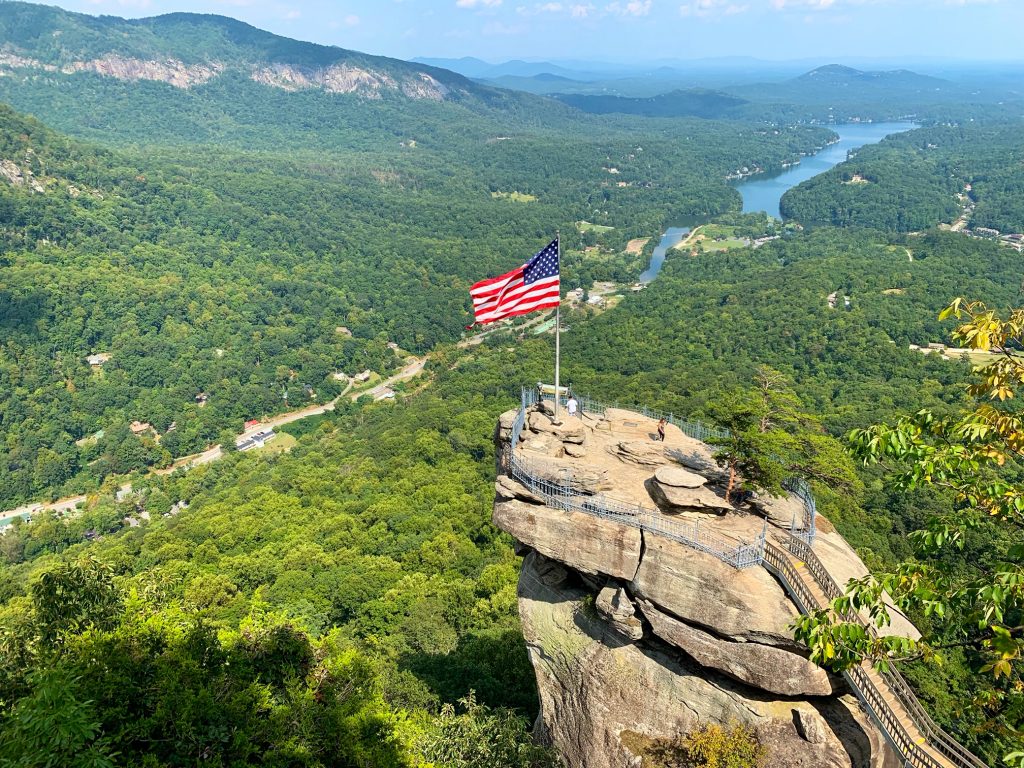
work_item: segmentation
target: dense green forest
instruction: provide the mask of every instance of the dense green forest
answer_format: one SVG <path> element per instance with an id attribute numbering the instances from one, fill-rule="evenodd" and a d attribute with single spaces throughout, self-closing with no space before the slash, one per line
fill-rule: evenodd
<path id="1" fill-rule="evenodd" d="M 819 102 L 840 79 L 854 84 L 837 113 L 903 114 L 937 83 L 906 72 L 876 74 L 827 69 L 729 107 L 732 120 L 585 114 L 557 102 L 476 85 L 452 73 L 276 37 L 227 19 L 182 15 L 128 22 L 5 2 L 0 33 L 10 44 L 1 67 L 0 182 L 0 506 L 91 491 L 82 511 L 15 522 L 0 538 L 0 765 L 170 765 L 550 766 L 554 756 L 530 743 L 526 730 L 539 705 L 515 610 L 518 564 L 509 539 L 491 525 L 494 419 L 517 401 L 519 385 L 550 377 L 551 339 L 501 330 L 464 349 L 471 282 L 517 265 L 562 230 L 564 289 L 635 280 L 652 248 L 626 253 L 630 239 L 656 236 L 668 224 L 715 218 L 741 237 L 765 233 L 764 218 L 739 216 L 740 196 L 724 179 L 743 165 L 774 170 L 830 140 Z M 715 394 L 745 385 L 762 363 L 779 371 L 833 436 L 924 407 L 950 414 L 962 406 L 970 364 L 911 349 L 949 336 L 936 314 L 956 294 L 980 298 L 999 308 L 1019 303 L 1020 255 L 997 244 L 933 229 L 960 216 L 966 184 L 975 205 L 970 225 L 1021 231 L 1024 187 L 1019 124 L 1005 119 L 1014 105 L 981 107 L 946 96 L 927 102 L 929 127 L 892 137 L 787 194 L 783 236 L 760 247 L 670 255 L 657 280 L 606 312 L 589 306 L 567 312 L 562 377 L 583 394 L 705 418 L 715 413 Z M 300 442 L 289 455 L 236 454 L 186 473 L 155 475 L 148 471 L 232 437 L 247 419 L 333 399 L 345 388 L 332 374 L 396 370 L 406 353 L 430 356 L 425 375 L 393 404 L 340 402 L 335 412 L 288 427 Z M 939 495 L 911 498 L 887 490 L 875 469 L 862 471 L 863 495 L 815 488 L 822 509 L 874 569 L 913 557 L 906 534 L 947 501 Z M 980 665 L 969 651 L 954 651 L 943 670 L 912 664 L 907 670 L 940 723 L 992 764 L 1015 745 L 1006 716 L 969 705 Z M 368 95 L 255 81 L 250 68 L 273 64 L 311 70 L 338 65 L 368 68 L 402 83 L 426 70 L 445 88 L 439 99 L 391 86 Z M 174 59 L 212 71 L 187 87 L 74 70 L 75 63 L 108 56 Z"/>
<path id="2" fill-rule="evenodd" d="M 311 429 L 291 455 L 269 458 L 241 455 L 198 470 L 138 484 L 137 493 L 119 504 L 106 496 L 79 517 L 17 526 L 3 538 L 2 588 L 9 604 L 1 622 L 15 651 L 34 631 L 32 599 L 21 597 L 43 572 L 87 554 L 113 566 L 112 581 L 153 624 L 187 627 L 190 620 L 255 639 L 286 626 L 316 649 L 329 640 L 332 653 L 351 653 L 366 664 L 380 698 L 367 705 L 374 714 L 410 719 L 428 734 L 441 702 L 451 702 L 473 689 L 482 704 L 533 712 L 532 680 L 515 626 L 515 561 L 506 541 L 488 524 L 493 457 L 490 441 L 495 416 L 515 402 L 517 384 L 549 376 L 550 340 L 536 339 L 510 346 L 511 336 L 499 333 L 475 351 L 437 350 L 429 389 L 396 406 L 349 407 Z M 660 279 L 613 311 L 588 319 L 589 309 L 567 319 L 573 330 L 564 336 L 564 376 L 580 391 L 701 416 L 713 409 L 711 393 L 744 383 L 758 364 L 769 363 L 790 377 L 803 401 L 820 413 L 834 434 L 922 405 L 952 410 L 961 400 L 968 366 L 907 349 L 909 343 L 942 338 L 946 327 L 934 319 L 946 290 L 989 296 L 993 303 L 1012 302 L 1013 292 L 999 277 L 1014 269 L 1014 254 L 993 244 L 943 233 L 905 239 L 871 231 L 831 231 L 781 240 L 756 250 L 670 258 Z M 926 517 L 934 501 L 910 499 L 885 491 L 869 472 L 862 500 L 817 488 L 821 508 L 875 567 L 909 555 L 905 533 Z M 25 656 L 24 669 L 53 666 L 80 679 L 79 700 L 97 702 L 91 711 L 121 752 L 132 754 L 168 724 L 158 716 L 177 681 L 130 666 L 123 675 L 149 675 L 157 690 L 130 716 L 143 718 L 149 733 L 124 732 L 124 714 L 107 704 L 115 694 L 88 683 L 96 639 L 75 629 L 61 658 Z M 975 749 L 993 755 L 1005 744 L 974 730 L 983 714 L 962 707 L 971 659 L 954 657 L 940 679 L 933 670 L 914 671 L 939 720 Z M 107 653 L 118 654 L 140 642 L 175 643 L 125 614 L 115 614 L 99 633 Z M 210 749 L 227 759 L 227 748 L 189 730 L 195 749 Z M 851 309 L 829 309 L 825 295 L 836 289 L 851 296 Z M 7 680 L 19 696 L 34 695 L 31 681 Z M 131 529 L 123 521 L 144 511 L 153 521 Z M 81 543 L 89 530 L 111 533 L 96 543 Z M 171 505 L 182 500 L 189 508 L 171 515 Z"/>
<path id="3" fill-rule="evenodd" d="M 332 373 L 386 372 L 401 364 L 389 342 L 416 354 L 458 337 L 467 321 L 467 287 L 482 274 L 502 271 L 521 262 L 559 227 L 571 233 L 574 221 L 593 221 L 611 229 L 566 237 L 577 281 L 629 277 L 643 268 L 639 260 L 613 259 L 629 238 L 657 231 L 668 221 L 737 208 L 737 193 L 724 183 L 733 151 L 774 163 L 823 138 L 823 130 L 794 129 L 777 136 L 742 125 L 696 124 L 672 128 L 706 138 L 707 144 L 614 130 L 572 143 L 545 134 L 498 142 L 470 142 L 457 161 L 451 149 L 324 154 L 242 154 L 213 149 L 113 151 L 80 145 L 6 109 L 0 113 L 0 152 L 10 177 L 0 181 L 0 238 L 5 266 L 0 276 L 2 338 L 0 439 L 7 457 L 0 465 L 0 505 L 94 487 L 106 476 L 158 465 L 202 450 L 247 419 L 330 399 L 344 388 Z M 162 438 L 127 431 L 132 420 L 151 424 Z M 90 368 L 85 359 L 96 352 L 111 355 L 101 367 Z M 537 198 L 526 203 L 501 195 L 506 191 Z M 601 244 L 584 262 L 582 246 Z"/>
<path id="4" fill-rule="evenodd" d="M 879 144 L 862 148 L 853 158 L 787 192 L 781 200 L 782 215 L 808 225 L 863 226 L 903 232 L 925 229 L 943 223 L 952 224 L 971 202 L 975 207 L 969 219 L 969 227 L 985 227 L 1013 233 L 1024 231 L 1024 142 L 1020 117 L 1013 119 L 924 128 L 889 137 Z"/>

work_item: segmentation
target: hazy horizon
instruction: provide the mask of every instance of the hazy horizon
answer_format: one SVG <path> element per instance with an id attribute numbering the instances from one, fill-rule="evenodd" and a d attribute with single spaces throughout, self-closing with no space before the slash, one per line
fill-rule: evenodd
<path id="1" fill-rule="evenodd" d="M 992 36 L 992 30 L 1024 27 L 1024 4 L 1005 0 L 674 0 L 632 0 L 549 2 L 502 0 L 311 0 L 301 3 L 284 0 L 61 0 L 52 4 L 74 12 L 135 18 L 181 11 L 229 16 L 286 37 L 399 58 L 477 58 L 493 64 L 512 59 L 539 61 L 577 61 L 641 67 L 680 61 L 745 58 L 777 63 L 918 63 L 929 65 L 1011 64 L 1024 62 L 1014 36 Z"/>

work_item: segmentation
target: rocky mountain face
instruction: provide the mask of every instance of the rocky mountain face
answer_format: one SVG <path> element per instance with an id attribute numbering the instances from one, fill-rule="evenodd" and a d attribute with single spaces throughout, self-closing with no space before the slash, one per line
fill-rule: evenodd
<path id="1" fill-rule="evenodd" d="M 789 627 L 798 611 L 780 584 L 761 566 L 738 569 L 712 555 L 611 516 L 592 515 L 583 504 L 571 509 L 549 507 L 541 486 L 505 466 L 497 479 L 493 521 L 514 537 L 524 558 L 518 593 L 523 631 L 537 678 L 542 704 L 536 731 L 556 747 L 570 768 L 636 768 L 645 764 L 644 745 L 684 736 L 702 725 L 740 723 L 751 727 L 768 753 L 764 764 L 779 768 L 859 768 L 897 766 L 898 760 L 842 680 L 812 663 Z M 792 498 L 740 508 L 723 500 L 708 447 L 670 426 L 664 442 L 654 441 L 655 423 L 635 413 L 608 410 L 603 418 L 567 419 L 557 426 L 541 411 L 529 414 L 516 449 L 521 463 L 540 481 L 565 483 L 573 475 L 578 493 L 600 493 L 624 510 L 640 504 L 670 521 L 705 526 L 716 536 L 750 541 L 783 515 Z M 838 575 L 847 578 L 865 570 L 857 556 L 821 517 L 822 542 L 815 547 Z M 509 448 L 515 411 L 503 415 L 497 434 L 499 453 Z M 913 635 L 914 627 L 901 620 L 892 631 Z"/>
<path id="2" fill-rule="evenodd" d="M 435 68 L 336 48 L 289 40 L 224 17 L 192 14 L 175 14 L 139 20 L 84 16 L 49 7 L 9 1 L 0 15 L 0 77 L 30 77 L 43 73 L 66 75 L 88 73 L 130 82 L 141 81 L 161 82 L 180 89 L 194 88 L 227 73 L 239 74 L 256 83 L 289 91 L 317 89 L 334 94 L 352 94 L 375 100 L 389 94 L 416 100 L 446 100 L 479 88 L 458 74 Z"/>

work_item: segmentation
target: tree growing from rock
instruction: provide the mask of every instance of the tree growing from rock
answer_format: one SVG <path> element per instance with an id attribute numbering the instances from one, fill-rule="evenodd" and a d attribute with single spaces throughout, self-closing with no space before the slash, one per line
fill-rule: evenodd
<path id="1" fill-rule="evenodd" d="M 738 483 L 746 490 L 759 490 L 774 495 L 783 495 L 783 481 L 798 476 L 843 488 L 852 488 L 858 485 L 852 464 L 839 443 L 827 434 L 817 418 L 806 412 L 784 376 L 770 367 L 762 366 L 757 370 L 752 387 L 726 392 L 717 399 L 711 409 L 711 418 L 729 431 L 729 436 L 710 440 L 717 449 L 715 457 L 719 464 L 730 471 L 725 499 L 730 500 Z"/>
<path id="2" fill-rule="evenodd" d="M 797 621 L 797 635 L 812 648 L 812 660 L 841 671 L 869 658 L 882 667 L 896 660 L 923 659 L 937 664 L 954 649 L 988 680 L 983 689 L 973 691 L 973 705 L 984 708 L 989 718 L 985 725 L 1006 746 L 1004 759 L 1009 765 L 1024 766 L 1024 475 L 1024 416 L 1014 400 L 1024 381 L 1024 309 L 1013 309 L 1005 319 L 981 303 L 956 299 L 939 317 L 963 320 L 951 337 L 966 348 L 993 353 L 991 361 L 975 369 L 976 380 L 967 390 L 973 402 L 969 410 L 955 415 L 939 415 L 930 410 L 849 433 L 853 454 L 865 464 L 881 466 L 899 491 L 937 493 L 944 503 L 911 537 L 917 556 L 891 570 L 852 581 L 830 611 L 819 611 Z M 848 610 L 867 610 L 878 627 L 887 625 L 890 617 L 882 598 L 887 592 L 901 609 L 923 619 L 924 633 L 919 643 L 901 638 L 879 638 L 860 625 L 839 619 Z"/>

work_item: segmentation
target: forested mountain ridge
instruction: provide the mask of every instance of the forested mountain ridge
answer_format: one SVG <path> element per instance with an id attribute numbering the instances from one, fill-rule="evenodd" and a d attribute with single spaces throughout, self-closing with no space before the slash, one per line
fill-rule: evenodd
<path id="1" fill-rule="evenodd" d="M 63 11 L 59 8 L 7 1 L 0 16 L 0 37 L 5 43 L 0 59 L 0 69 L 9 74 L 30 70 L 68 74 L 87 72 L 129 81 L 152 80 L 183 89 L 202 84 L 230 71 L 242 72 L 258 83 L 293 91 L 316 87 L 331 93 L 352 93 L 373 99 L 390 93 L 416 99 L 446 100 L 485 94 L 487 90 L 452 72 L 434 67 L 284 38 L 227 17 L 186 13 L 174 13 L 151 18 L 129 20 L 110 16 L 95 17 Z"/>
<path id="2" fill-rule="evenodd" d="M 672 117 L 691 116 L 709 118 L 726 117 L 747 101 L 719 91 L 702 89 L 674 90 L 674 91 L 649 98 L 633 98 L 576 94 L 558 94 L 554 97 L 564 103 L 588 112 L 597 114 L 616 113 L 633 114 L 654 117 Z"/>
<path id="3" fill-rule="evenodd" d="M 467 286 L 481 274 L 498 273 L 519 263 L 560 226 L 567 232 L 565 260 L 575 282 L 635 276 L 643 266 L 639 257 L 622 254 L 629 238 L 651 233 L 678 216 L 713 215 L 739 206 L 738 196 L 723 180 L 736 156 L 776 164 L 827 139 L 823 129 L 795 128 L 772 133 L 742 125 L 683 123 L 646 134 L 618 130 L 560 134 L 542 131 L 503 141 L 465 140 L 448 148 L 396 147 L 387 152 L 247 154 L 219 149 L 112 151 L 79 144 L 5 108 L 0 111 L 0 237 L 5 265 L 0 273 L 0 447 L 0 502 L 6 508 L 59 493 L 76 493 L 95 488 L 106 476 L 154 467 L 203 450 L 239 431 L 244 420 L 329 400 L 346 385 L 333 374 L 386 373 L 402 363 L 388 343 L 419 354 L 458 337 L 466 323 Z M 608 229 L 570 235 L 574 222 L 585 220 Z M 131 421 L 151 425 L 153 432 L 130 433 Z M 689 133 L 716 139 L 698 143 L 681 139 Z M 100 366 L 89 366 L 87 357 L 110 355 Z M 582 245 L 602 246 L 586 258 Z"/>

